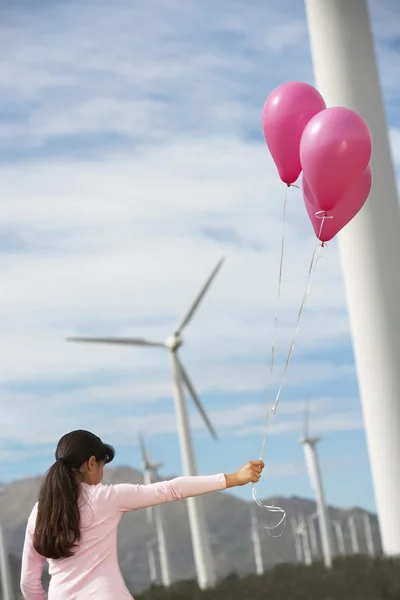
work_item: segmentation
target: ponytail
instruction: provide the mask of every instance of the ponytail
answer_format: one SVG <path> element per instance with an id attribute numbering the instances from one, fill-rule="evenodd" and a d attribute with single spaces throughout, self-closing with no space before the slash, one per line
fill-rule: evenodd
<path id="1" fill-rule="evenodd" d="M 80 471 L 83 464 L 94 456 L 97 461 L 106 464 L 113 460 L 115 452 L 112 446 L 103 443 L 100 438 L 85 430 L 77 430 L 64 435 L 59 441 L 56 451 L 56 461 L 49 470 L 42 484 L 39 496 L 38 507 L 33 543 L 35 550 L 42 556 L 53 559 L 66 558 L 72 556 L 73 552 L 81 537 L 80 528 L 80 516 L 79 501 L 81 477 Z"/>
<path id="2" fill-rule="evenodd" d="M 64 460 L 60 459 L 55 462 L 49 470 L 42 485 L 39 496 L 38 509 L 34 538 L 34 548 L 40 555 L 53 559 L 64 558 L 72 556 L 74 547 L 80 539 L 80 513 L 78 505 L 79 487 L 79 482 L 76 477 L 76 473 L 67 466 Z"/>

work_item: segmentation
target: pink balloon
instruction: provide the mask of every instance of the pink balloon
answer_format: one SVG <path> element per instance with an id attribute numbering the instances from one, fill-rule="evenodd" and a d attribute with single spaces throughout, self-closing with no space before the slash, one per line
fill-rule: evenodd
<path id="1" fill-rule="evenodd" d="M 324 110 L 312 118 L 305 128 L 300 144 L 300 158 L 305 177 L 311 189 L 316 202 L 321 210 L 331 210 L 341 199 L 354 182 L 362 176 L 370 161 L 372 153 L 372 137 L 367 124 L 355 111 L 342 107 L 333 107 Z"/>
<path id="2" fill-rule="evenodd" d="M 300 140 L 307 123 L 318 113 L 326 108 L 326 104 L 320 93 L 313 86 L 302 82 L 289 82 L 279 86 L 269 95 L 264 106 L 262 116 L 262 126 L 265 139 L 282 181 L 289 185 L 295 182 L 298 178 L 302 169 L 300 159 Z"/>
<path id="3" fill-rule="evenodd" d="M 361 177 L 357 179 L 335 207 L 329 211 L 322 211 L 318 206 L 304 175 L 302 183 L 304 202 L 316 235 L 318 239 L 323 242 L 328 242 L 356 216 L 366 202 L 372 187 L 372 167 L 369 165 Z M 324 220 L 321 218 L 326 215 Z"/>

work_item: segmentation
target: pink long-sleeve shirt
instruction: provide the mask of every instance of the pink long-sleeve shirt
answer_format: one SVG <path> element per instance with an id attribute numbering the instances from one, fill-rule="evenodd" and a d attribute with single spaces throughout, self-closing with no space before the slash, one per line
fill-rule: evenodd
<path id="1" fill-rule="evenodd" d="M 226 481 L 222 473 L 214 476 L 180 477 L 172 480 L 146 485 L 121 484 L 117 485 L 93 485 L 81 484 L 81 499 L 80 507 L 81 521 L 81 539 L 72 557 L 59 559 L 48 559 L 51 580 L 47 600 L 132 600 L 119 568 L 117 556 L 117 527 L 122 516 L 126 512 L 225 489 Z M 42 572 L 45 559 L 34 550 L 33 541 L 37 512 L 36 503 L 28 520 L 23 551 L 21 577 L 21 589 L 25 600 L 46 600 L 41 581 Z"/>

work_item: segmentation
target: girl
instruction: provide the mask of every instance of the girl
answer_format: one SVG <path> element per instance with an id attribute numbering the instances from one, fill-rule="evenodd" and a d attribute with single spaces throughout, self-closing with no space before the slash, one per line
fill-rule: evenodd
<path id="1" fill-rule="evenodd" d="M 34 507 L 28 521 L 22 558 L 21 589 L 25 600 L 46 600 L 41 581 L 44 560 L 48 559 L 50 576 L 51 575 L 48 600 L 132 600 L 119 569 L 117 557 L 117 528 L 119 521 L 125 512 L 242 485 L 259 480 L 264 466 L 262 460 L 250 461 L 234 474 L 177 478 L 144 486 L 130 484 L 102 485 L 103 467 L 114 459 L 115 450 L 92 433 L 84 430 L 77 430 L 63 436 L 58 443 L 55 456 L 56 461 L 49 470 L 42 484 L 38 502 Z"/>

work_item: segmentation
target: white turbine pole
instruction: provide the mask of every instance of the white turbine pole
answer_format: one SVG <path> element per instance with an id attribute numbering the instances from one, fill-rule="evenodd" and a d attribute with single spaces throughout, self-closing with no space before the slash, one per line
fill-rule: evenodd
<path id="1" fill-rule="evenodd" d="M 144 467 L 143 479 L 144 485 L 148 485 L 152 483 L 152 476 L 151 472 Z M 146 510 L 146 516 L 148 524 L 153 522 L 152 510 L 152 507 L 147 507 Z"/>
<path id="2" fill-rule="evenodd" d="M 310 536 L 311 548 L 312 553 L 314 556 L 318 556 L 318 545 L 316 529 L 315 524 L 315 519 L 318 518 L 318 513 L 314 513 L 314 514 L 310 516 L 307 520 L 309 525 L 309 532 Z"/>
<path id="3" fill-rule="evenodd" d="M 4 600 L 13 600 L 14 596 L 12 588 L 12 584 L 8 553 L 7 547 L 5 542 L 3 529 L 0 524 L 0 561 L 1 579 L 2 595 Z"/>
<path id="4" fill-rule="evenodd" d="M 303 515 L 300 515 L 299 521 L 299 525 L 298 527 L 302 542 L 304 559 L 305 564 L 309 567 L 312 563 L 312 555 L 309 542 L 308 533 L 308 529 Z"/>
<path id="5" fill-rule="evenodd" d="M 153 520 L 153 510 L 154 512 L 154 520 L 156 528 L 159 556 L 161 576 L 161 582 L 164 587 L 168 587 L 171 585 L 172 581 L 168 550 L 167 546 L 163 519 L 162 506 L 155 506 L 155 507 L 147 509 L 147 521 L 152 524 Z M 155 463 L 151 461 L 145 447 L 143 439 L 140 435 L 139 438 L 139 442 L 141 447 L 144 472 L 144 480 L 146 485 L 158 480 L 158 470 L 162 465 L 162 463 Z"/>
<path id="6" fill-rule="evenodd" d="M 400 295 L 400 216 L 394 169 L 368 11 L 367 0 L 305 0 L 316 83 L 328 106 L 341 105 L 357 111 L 366 121 L 371 129 L 374 145 L 372 164 L 374 181 L 372 191 L 366 205 L 355 219 L 339 234 L 339 245 L 362 404 L 375 495 L 384 552 L 388 555 L 400 555 L 400 478 L 397 473 L 400 460 L 400 368 L 400 321 L 399 317 Z"/>
<path id="7" fill-rule="evenodd" d="M 321 541 L 323 559 L 326 568 L 332 568 L 332 563 L 333 548 L 332 541 L 332 528 L 325 501 L 324 493 L 321 474 L 316 446 L 322 438 L 318 437 L 309 437 L 309 413 L 307 404 L 304 423 L 304 434 L 300 442 L 303 445 L 306 465 L 311 485 L 315 491 Z"/>
<path id="8" fill-rule="evenodd" d="M 146 544 L 147 548 L 148 561 L 149 569 L 151 584 L 156 585 L 157 583 L 157 571 L 155 554 L 155 550 L 154 541 L 152 541 Z"/>
<path id="9" fill-rule="evenodd" d="M 352 551 L 353 554 L 359 554 L 360 551 L 359 546 L 358 537 L 355 519 L 353 515 L 349 515 L 348 518 L 348 526 L 350 534 L 350 538 Z"/>
<path id="10" fill-rule="evenodd" d="M 208 535 L 205 516 L 203 511 L 202 498 L 200 497 L 187 498 L 188 517 L 192 535 L 192 541 L 194 558 L 198 577 L 198 582 L 200 589 L 205 589 L 215 587 L 216 583 L 216 574 L 212 562 L 212 553 L 210 541 Z M 178 361 L 175 353 L 171 353 L 172 364 L 174 380 L 174 388 L 175 406 L 177 417 L 178 431 L 182 453 L 183 471 L 186 476 L 195 476 L 197 472 L 189 426 L 187 410 L 182 388 Z"/>
<path id="11" fill-rule="evenodd" d="M 264 574 L 264 568 L 262 556 L 259 529 L 257 516 L 254 507 L 253 507 L 251 511 L 251 534 L 253 546 L 254 556 L 256 567 L 256 573 L 260 576 Z"/>
<path id="12" fill-rule="evenodd" d="M 318 516 L 319 520 L 322 550 L 325 566 L 329 569 L 332 565 L 332 541 L 331 526 L 327 509 L 325 502 L 321 476 L 316 446 L 320 438 L 307 438 L 302 441 L 304 449 L 305 458 L 309 471 L 309 476 L 311 483 L 314 487 L 318 509 Z"/>
<path id="13" fill-rule="evenodd" d="M 368 555 L 374 558 L 375 554 L 375 549 L 373 537 L 372 532 L 370 516 L 366 511 L 363 515 L 363 518 L 365 537 L 366 542 Z"/>
<path id="14" fill-rule="evenodd" d="M 154 541 L 146 543 L 147 550 L 149 570 L 151 584 L 157 585 L 157 570 L 155 554 L 155 550 Z M 152 473 L 145 468 L 144 471 L 144 485 L 148 485 L 152 483 Z M 151 506 L 146 509 L 146 516 L 148 524 L 153 522 L 152 510 Z"/>
<path id="15" fill-rule="evenodd" d="M 295 517 L 291 519 L 292 532 L 295 545 L 296 557 L 298 563 L 303 563 L 303 552 L 301 538 L 298 532 L 298 525 Z"/>
<path id="16" fill-rule="evenodd" d="M 161 582 L 164 587 L 168 587 L 172 584 L 171 570 L 169 560 L 169 556 L 166 542 L 166 538 L 164 528 L 162 509 L 159 505 L 155 509 L 155 521 L 157 536 L 159 552 L 160 567 L 161 573 Z"/>
<path id="17" fill-rule="evenodd" d="M 342 526 L 340 522 L 338 521 L 334 521 L 333 523 L 335 530 L 337 542 L 337 545 L 339 553 L 343 556 L 346 554 L 344 536 Z"/>
<path id="18" fill-rule="evenodd" d="M 67 341 L 102 344 L 159 348 L 167 349 L 171 357 L 173 376 L 173 385 L 181 453 L 184 474 L 190 476 L 196 475 L 196 470 L 191 437 L 186 406 L 183 391 L 183 385 L 193 400 L 202 418 L 213 437 L 217 438 L 216 433 L 185 369 L 178 356 L 178 350 L 183 345 L 182 332 L 192 320 L 207 292 L 223 264 L 223 257 L 213 270 L 175 331 L 164 342 L 147 340 L 143 338 L 81 337 L 75 337 L 67 338 Z M 198 585 L 202 589 L 215 587 L 217 579 L 210 542 L 208 538 L 207 525 L 202 506 L 202 498 L 196 497 L 187 499 L 189 520 Z"/>

